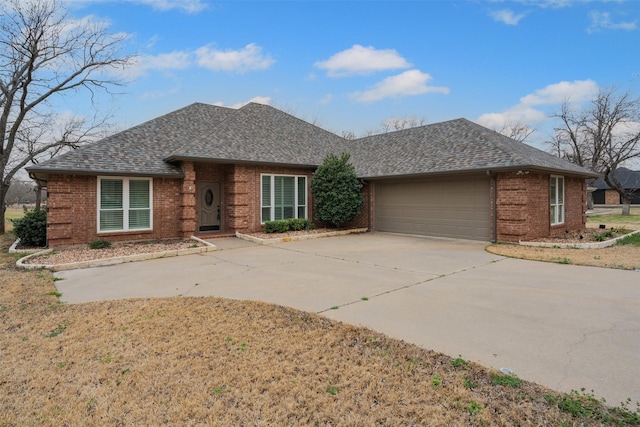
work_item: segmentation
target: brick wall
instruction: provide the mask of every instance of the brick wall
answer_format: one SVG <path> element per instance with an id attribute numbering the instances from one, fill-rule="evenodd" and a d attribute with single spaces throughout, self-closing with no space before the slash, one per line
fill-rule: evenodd
<path id="1" fill-rule="evenodd" d="M 47 238 L 49 247 L 58 247 L 85 244 L 97 239 L 103 238 L 113 242 L 120 241 L 129 241 L 180 237 L 181 191 L 181 180 L 153 178 L 153 230 L 138 232 L 119 232 L 97 233 L 97 176 L 51 175 L 48 184 L 48 218 Z"/>
<path id="2" fill-rule="evenodd" d="M 550 214 L 549 179 L 549 174 L 526 171 L 521 173 L 511 172 L 497 174 L 497 240 L 514 242 L 561 234 L 570 231 L 584 229 L 586 222 L 586 184 L 584 179 L 564 176 L 565 190 L 565 220 L 563 224 L 551 226 Z"/>
<path id="3" fill-rule="evenodd" d="M 620 196 L 618 192 L 614 190 L 608 189 L 606 190 L 605 191 L 605 204 L 608 205 L 617 205 L 621 204 Z"/>

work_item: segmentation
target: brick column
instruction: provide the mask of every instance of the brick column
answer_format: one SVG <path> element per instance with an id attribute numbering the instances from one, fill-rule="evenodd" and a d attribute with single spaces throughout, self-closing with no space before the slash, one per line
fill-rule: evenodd
<path id="1" fill-rule="evenodd" d="M 229 222 L 228 227 L 234 231 L 247 231 L 250 226 L 249 221 L 250 195 L 248 181 L 252 171 L 246 166 L 235 165 L 229 176 L 229 196 L 227 206 L 229 218 Z"/>
<path id="2" fill-rule="evenodd" d="M 184 176 L 180 192 L 181 210 L 179 231 L 181 236 L 184 238 L 190 237 L 196 233 L 196 227 L 197 223 L 196 214 L 196 184 L 195 186 L 196 175 L 193 162 L 183 162 L 183 168 Z"/>

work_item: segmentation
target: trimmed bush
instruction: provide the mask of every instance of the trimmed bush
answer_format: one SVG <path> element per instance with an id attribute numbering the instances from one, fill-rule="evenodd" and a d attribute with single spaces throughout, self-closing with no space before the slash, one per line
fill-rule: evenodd
<path id="1" fill-rule="evenodd" d="M 344 153 L 339 156 L 332 154 L 328 155 L 314 173 L 311 180 L 311 188 L 314 198 L 314 210 L 315 218 L 320 221 L 326 221 L 337 227 L 355 218 L 360 214 L 363 204 L 363 197 L 361 193 L 362 184 L 358 179 L 354 167 L 349 161 L 349 154 Z"/>
<path id="2" fill-rule="evenodd" d="M 46 241 L 47 215 L 45 210 L 35 210 L 26 212 L 22 218 L 11 220 L 13 224 L 13 232 L 21 240 L 21 244 L 27 246 L 43 247 L 46 246 Z"/>
<path id="3" fill-rule="evenodd" d="M 271 221 L 265 222 L 265 233 L 282 233 L 290 231 L 309 230 L 314 228 L 314 224 L 310 219 L 295 218 L 283 220 Z"/>

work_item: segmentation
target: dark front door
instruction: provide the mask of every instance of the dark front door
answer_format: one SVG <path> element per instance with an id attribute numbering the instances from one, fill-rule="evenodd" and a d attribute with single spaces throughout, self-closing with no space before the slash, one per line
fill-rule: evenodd
<path id="1" fill-rule="evenodd" d="M 207 231 L 220 230 L 221 220 L 221 209 L 220 186 L 219 182 L 202 182 L 198 184 L 198 189 L 199 231 Z"/>

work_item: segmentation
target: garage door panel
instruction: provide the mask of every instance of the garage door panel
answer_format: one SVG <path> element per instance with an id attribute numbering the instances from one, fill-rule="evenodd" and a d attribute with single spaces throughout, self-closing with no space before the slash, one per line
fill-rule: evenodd
<path id="1" fill-rule="evenodd" d="M 482 240 L 490 240 L 490 182 L 486 175 L 462 178 L 390 181 L 376 183 L 376 229 L 381 231 Z"/>

